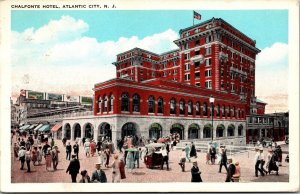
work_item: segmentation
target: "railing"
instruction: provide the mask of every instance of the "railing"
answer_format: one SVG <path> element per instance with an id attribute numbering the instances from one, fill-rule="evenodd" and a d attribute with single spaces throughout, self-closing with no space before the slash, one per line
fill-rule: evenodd
<path id="1" fill-rule="evenodd" d="M 61 120 L 65 118 L 85 116 L 91 116 L 93 115 L 93 111 L 84 111 L 84 112 L 68 113 L 60 114 L 56 115 L 46 116 L 33 118 L 29 118 L 28 117 L 27 122 L 33 122 L 48 121 L 53 119 L 57 120 Z"/>

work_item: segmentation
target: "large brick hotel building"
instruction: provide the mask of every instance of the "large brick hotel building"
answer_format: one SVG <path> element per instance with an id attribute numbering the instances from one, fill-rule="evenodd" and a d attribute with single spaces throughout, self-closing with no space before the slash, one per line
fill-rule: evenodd
<path id="1" fill-rule="evenodd" d="M 177 131 L 183 139 L 197 139 L 203 141 L 211 141 L 213 134 L 213 139 L 227 143 L 246 144 L 246 115 L 255 114 L 264 114 L 264 102 L 257 107 L 255 93 L 255 59 L 260 50 L 255 47 L 255 41 L 248 37 L 225 21 L 218 18 L 213 18 L 205 22 L 180 30 L 180 38 L 174 41 L 178 49 L 160 54 L 137 48 L 118 54 L 116 60 L 113 64 L 116 68 L 116 78 L 94 85 L 94 116 L 74 119 L 67 119 L 63 121 L 63 128 L 64 134 L 73 139 L 82 135 L 97 137 L 101 135 L 109 135 L 114 142 L 123 136 L 136 134 L 148 138 L 158 138 Z M 210 101 L 211 95 L 214 99 L 213 107 Z"/>

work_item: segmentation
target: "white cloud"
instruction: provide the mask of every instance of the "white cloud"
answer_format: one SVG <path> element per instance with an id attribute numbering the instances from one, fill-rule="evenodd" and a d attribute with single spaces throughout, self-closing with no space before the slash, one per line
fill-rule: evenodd
<path id="1" fill-rule="evenodd" d="M 111 63 L 115 61 L 117 54 L 136 47 L 139 47 L 159 54 L 166 51 L 177 48 L 173 41 L 178 38 L 178 34 L 171 29 L 141 39 L 137 36 L 129 37 L 121 37 L 116 41 L 110 41 L 98 42 L 96 38 L 84 36 L 84 32 L 88 31 L 89 25 L 81 20 L 77 20 L 69 16 L 63 16 L 58 20 L 52 20 L 47 24 L 38 29 L 29 28 L 22 32 L 12 32 L 12 47 L 13 93 L 17 94 L 21 88 L 48 92 L 73 93 L 79 94 L 82 93 L 92 95 L 92 89 L 94 84 L 115 77 L 115 68 Z"/>
<path id="2" fill-rule="evenodd" d="M 271 47 L 267 47 L 261 50 L 261 53 L 258 54 L 256 63 L 257 63 L 256 67 L 259 68 L 270 68 L 274 69 L 279 68 L 286 68 L 288 64 L 288 45 L 284 43 L 279 42 L 275 42 Z"/>
<path id="3" fill-rule="evenodd" d="M 289 82 L 288 65 L 288 45 L 283 43 L 278 42 L 269 47 L 262 49 L 261 53 L 258 55 L 256 63 L 256 96 L 260 99 L 268 103 L 266 107 L 266 112 L 284 111 L 288 111 L 288 102 L 287 104 L 288 96 L 288 86 Z"/>

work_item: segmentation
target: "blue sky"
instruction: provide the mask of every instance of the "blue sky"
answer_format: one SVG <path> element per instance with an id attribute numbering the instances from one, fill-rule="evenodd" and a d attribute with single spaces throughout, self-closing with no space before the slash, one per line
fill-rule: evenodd
<path id="1" fill-rule="evenodd" d="M 144 11 L 140 10 L 136 11 L 125 10 L 107 11 L 55 11 L 12 11 L 12 30 L 20 32 L 30 27 L 36 29 L 46 24 L 51 20 L 57 20 L 63 15 L 68 15 L 76 19 L 81 19 L 89 25 L 89 30 L 84 35 L 97 38 L 98 41 L 112 40 L 115 41 L 120 37 L 126 37 L 137 36 L 141 38 L 170 29 L 178 33 L 180 29 L 191 26 L 193 23 L 192 14 L 194 13 L 190 10 L 172 10 L 161 11 L 151 10 Z M 201 10 L 195 10 L 202 15 L 202 22 L 213 17 L 223 19 L 250 37 L 256 40 L 258 48 L 264 48 L 271 45 L 275 42 L 288 43 L 288 10 L 216 10 L 203 11 Z M 200 23 L 196 19 L 195 24 Z"/>

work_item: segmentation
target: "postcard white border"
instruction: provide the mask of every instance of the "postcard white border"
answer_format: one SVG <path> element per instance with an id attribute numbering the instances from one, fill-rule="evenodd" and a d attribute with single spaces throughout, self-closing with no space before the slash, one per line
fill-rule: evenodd
<path id="1" fill-rule="evenodd" d="M 1 99 L 0 104 L 1 112 L 0 123 L 1 129 L 0 134 L 1 139 L 0 143 L 1 147 L 0 153 L 1 163 L 0 191 L 7 192 L 52 192 L 56 191 L 63 192 L 77 192 L 81 191 L 100 192 L 167 192 L 197 192 L 226 191 L 238 192 L 239 191 L 259 191 L 263 192 L 267 191 L 271 192 L 292 191 L 299 191 L 299 87 L 299 5 L 299 1 L 295 0 L 266 0 L 262 1 L 254 0 L 250 1 L 238 0 L 217 0 L 213 1 L 207 0 L 187 0 L 183 1 L 179 0 L 154 0 L 150 1 L 142 0 L 116 0 L 94 1 L 75 0 L 71 1 L 67 0 L 56 1 L 42 0 L 38 1 L 14 0 L 7 0 L 0 2 L 1 25 L 0 34 L 0 66 L 1 64 L 0 73 L 1 73 L 0 80 Z M 46 4 L 90 4 L 114 4 L 117 6 L 116 10 L 191 10 L 195 8 L 205 10 L 230 10 L 235 9 L 239 10 L 280 9 L 287 9 L 289 12 L 288 16 L 289 20 L 289 94 L 288 98 L 290 118 L 290 144 L 289 148 L 291 153 L 290 156 L 290 172 L 289 183 L 239 183 L 234 185 L 226 183 L 201 183 L 201 185 L 188 183 L 121 183 L 116 186 L 111 183 L 98 185 L 84 184 L 54 183 L 44 184 L 45 183 L 31 184 L 11 184 L 11 165 L 10 148 L 10 105 L 9 98 L 11 95 L 11 77 L 10 54 L 10 13 L 12 4 L 32 4 Z"/>

